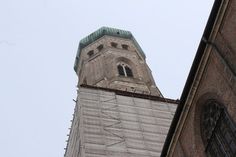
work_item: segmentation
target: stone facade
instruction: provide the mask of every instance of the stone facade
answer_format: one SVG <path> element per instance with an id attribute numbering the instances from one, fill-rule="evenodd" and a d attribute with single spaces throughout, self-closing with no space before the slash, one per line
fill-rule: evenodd
<path id="1" fill-rule="evenodd" d="M 214 7 L 201 43 L 205 45 L 204 49 L 199 48 L 199 53 L 203 52 L 201 59 L 197 67 L 194 78 L 184 104 L 183 105 L 183 109 L 179 119 L 166 156 L 175 157 L 206 157 L 209 144 L 204 143 L 203 130 L 202 132 L 203 125 L 202 123 L 204 107 L 208 102 L 213 100 L 221 104 L 234 124 L 229 125 L 235 125 L 236 119 L 236 42 L 235 38 L 236 32 L 236 0 L 223 0 L 221 1 L 216 1 Z M 226 147 L 231 147 L 231 151 L 236 149 L 235 137 L 228 137 L 226 133 L 222 132 L 223 138 L 228 138 L 225 140 L 231 141 L 229 145 L 225 144 L 224 149 L 225 150 L 229 149 Z M 209 23 L 213 24 L 210 30 L 209 28 Z M 236 156 L 233 152 L 230 157 Z"/>
<path id="2" fill-rule="evenodd" d="M 110 36 L 105 35 L 94 42 L 90 44 L 81 50 L 79 60 L 77 73 L 79 77 L 78 85 L 84 84 L 96 86 L 122 90 L 134 92 L 139 93 L 152 94 L 150 95 L 162 96 L 159 90 L 156 86 L 152 76 L 151 71 L 147 65 L 145 59 L 145 57 L 141 55 L 139 51 L 134 44 L 133 40 L 118 37 Z M 118 64 L 123 64 L 128 65 L 131 69 L 134 77 L 125 77 L 119 76 L 118 70 L 117 68 Z M 122 48 L 122 45 L 128 45 L 127 49 Z M 98 48 L 101 44 L 103 47 L 99 52 Z M 93 56 L 89 56 L 88 52 L 93 52 Z M 115 47 L 112 46 L 112 43 L 118 44 Z"/>

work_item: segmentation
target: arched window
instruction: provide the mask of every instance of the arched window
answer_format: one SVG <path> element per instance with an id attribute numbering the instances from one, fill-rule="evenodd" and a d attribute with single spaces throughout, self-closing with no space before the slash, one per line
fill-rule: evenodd
<path id="1" fill-rule="evenodd" d="M 122 63 L 117 66 L 118 72 L 120 76 L 131 77 L 133 77 L 133 73 L 130 67 L 127 65 L 123 63 Z"/>
<path id="2" fill-rule="evenodd" d="M 201 126 L 202 138 L 205 145 L 205 150 L 208 157 L 235 157 L 236 155 L 236 127 L 234 123 L 228 114 L 225 108 L 219 104 L 215 101 L 211 101 L 205 105 L 202 112 L 201 117 Z"/>
<path id="3" fill-rule="evenodd" d="M 127 66 L 125 66 L 125 71 L 127 76 L 129 77 L 133 77 L 133 74 L 131 69 Z"/>
<path id="4" fill-rule="evenodd" d="M 124 76 L 125 76 L 124 70 L 123 67 L 124 66 L 118 65 L 117 69 L 118 68 L 119 75 Z"/>

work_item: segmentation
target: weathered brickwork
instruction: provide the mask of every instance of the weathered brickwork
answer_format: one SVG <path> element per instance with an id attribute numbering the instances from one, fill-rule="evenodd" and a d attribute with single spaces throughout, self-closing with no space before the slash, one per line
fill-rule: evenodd
<path id="1" fill-rule="evenodd" d="M 119 38 L 117 37 L 104 36 L 97 40 L 86 47 L 81 51 L 81 53 L 78 71 L 77 71 L 80 77 L 79 81 L 79 85 L 84 84 L 92 85 L 96 86 L 109 88 L 130 91 L 138 93 L 142 93 L 161 96 L 160 92 L 156 86 L 154 81 L 150 70 L 147 65 L 145 60 L 135 46 L 132 40 Z M 117 66 L 120 62 L 124 62 L 130 66 L 133 72 L 133 78 L 125 77 L 119 77 Z M 92 50 L 94 51 L 94 55 L 90 58 L 87 53 Z M 128 49 L 126 50 L 121 47 L 122 44 L 128 45 Z M 99 45 L 103 45 L 103 49 L 99 52 L 97 48 Z M 112 42 L 116 43 L 117 47 L 115 48 L 111 46 Z"/>

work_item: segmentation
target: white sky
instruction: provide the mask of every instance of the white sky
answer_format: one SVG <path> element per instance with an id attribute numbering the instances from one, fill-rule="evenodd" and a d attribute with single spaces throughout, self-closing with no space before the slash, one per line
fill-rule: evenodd
<path id="1" fill-rule="evenodd" d="M 79 40 L 96 30 L 102 26 L 108 26 L 131 31 L 134 36 L 146 54 L 148 64 L 152 70 L 157 85 L 165 97 L 176 99 L 179 98 L 181 94 L 208 17 L 214 0 L 199 0 L 195 1 L 191 0 L 170 1 L 156 0 L 121 0 L 117 1 L 107 0 L 38 0 L 6 0 L 0 2 L 0 99 L 0 122 L 1 126 L 0 133 L 0 149 L 2 157 L 62 157 L 64 153 L 65 142 L 72 117 L 73 110 L 75 103 L 71 100 L 76 97 L 76 90 L 77 78 L 73 69 L 74 60 L 78 46 Z"/>

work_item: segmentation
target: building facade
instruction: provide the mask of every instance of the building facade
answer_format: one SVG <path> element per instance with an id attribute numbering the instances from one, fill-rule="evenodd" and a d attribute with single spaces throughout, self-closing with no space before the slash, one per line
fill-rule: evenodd
<path id="1" fill-rule="evenodd" d="M 146 63 L 144 53 L 131 33 L 128 31 L 105 27 L 103 27 L 81 40 L 79 45 L 74 68 L 78 76 L 78 95 L 69 137 L 64 157 L 156 157 L 160 156 L 166 136 L 177 106 L 177 101 L 169 99 L 163 97 L 156 85 L 152 76 L 151 71 Z"/>
<path id="2" fill-rule="evenodd" d="M 162 152 L 162 157 L 236 157 L 236 19 L 236 0 L 215 0 L 214 4 L 194 61 L 188 78 L 172 123 Z"/>

